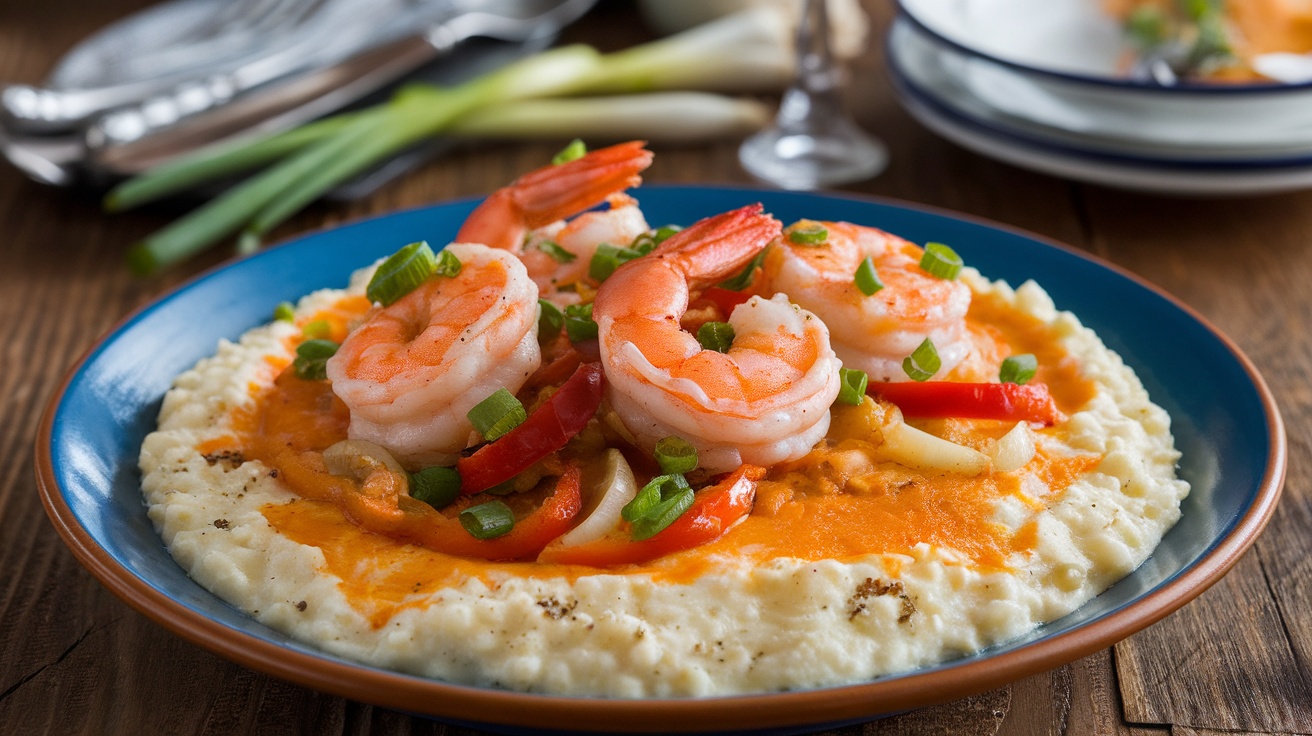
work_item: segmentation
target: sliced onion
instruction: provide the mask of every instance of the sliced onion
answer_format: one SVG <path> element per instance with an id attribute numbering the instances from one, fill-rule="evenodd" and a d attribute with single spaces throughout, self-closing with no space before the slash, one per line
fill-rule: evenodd
<path id="1" fill-rule="evenodd" d="M 938 437 L 906 424 L 902 419 L 900 412 L 889 412 L 889 421 L 881 429 L 884 441 L 878 451 L 883 457 L 915 469 L 957 473 L 969 476 L 979 475 L 987 471 L 991 463 L 991 457 L 974 449 Z"/>
<path id="2" fill-rule="evenodd" d="M 991 450 L 994 471 L 1002 472 L 1010 472 L 1021 468 L 1028 464 L 1036 453 L 1036 447 L 1033 435 L 1026 422 L 1017 422 L 1015 427 L 997 441 L 996 445 Z"/>
<path id="3" fill-rule="evenodd" d="M 593 509 L 580 524 L 557 540 L 561 546 L 570 547 L 591 542 L 605 535 L 620 524 L 622 508 L 633 499 L 637 492 L 636 482 L 631 469 L 619 450 L 611 448 L 606 451 L 604 469 L 598 480 L 587 489 L 588 497 L 598 499 Z"/>
<path id="4" fill-rule="evenodd" d="M 327 448 L 323 454 L 325 466 L 330 474 L 351 478 L 358 482 L 363 482 L 374 471 L 384 469 L 391 471 L 403 477 L 407 477 L 406 471 L 387 449 L 378 444 L 361 440 L 343 440 Z"/>

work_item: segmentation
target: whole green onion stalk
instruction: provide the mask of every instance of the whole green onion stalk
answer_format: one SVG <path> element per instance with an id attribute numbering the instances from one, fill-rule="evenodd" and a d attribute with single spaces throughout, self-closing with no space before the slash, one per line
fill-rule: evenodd
<path id="1" fill-rule="evenodd" d="M 545 51 L 458 86 L 408 85 L 382 105 L 330 117 L 281 133 L 216 145 L 151 170 L 116 187 L 106 196 L 105 209 L 119 212 L 218 179 L 262 169 L 217 198 L 136 244 L 129 253 L 129 265 L 136 274 L 149 275 L 191 256 L 218 241 L 240 232 L 242 250 L 254 249 L 268 232 L 329 190 L 425 138 L 441 134 L 508 137 L 549 136 L 646 137 L 673 140 L 742 133 L 765 124 L 769 113 L 758 103 L 702 93 L 551 99 L 572 95 L 683 89 L 768 89 L 781 87 L 791 77 L 791 35 L 782 13 L 759 9 L 736 14 L 668 38 L 604 56 L 589 46 L 575 45 Z"/>

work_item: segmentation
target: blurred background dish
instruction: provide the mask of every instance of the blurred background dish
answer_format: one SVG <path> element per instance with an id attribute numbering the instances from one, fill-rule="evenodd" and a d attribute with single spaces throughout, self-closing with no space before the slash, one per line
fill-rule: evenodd
<path id="1" fill-rule="evenodd" d="M 888 33 L 886 54 L 897 97 L 913 116 L 940 134 L 974 151 L 1021 166 L 1074 179 L 1137 190 L 1190 195 L 1257 194 L 1312 186 L 1312 87 L 1265 82 L 1220 84 L 1185 81 L 1169 86 L 1126 76 L 1125 61 L 1130 48 L 1119 22 L 1090 0 L 1016 0 L 1004 4 L 990 0 L 957 0 L 945 3 L 899 0 L 901 13 Z"/>

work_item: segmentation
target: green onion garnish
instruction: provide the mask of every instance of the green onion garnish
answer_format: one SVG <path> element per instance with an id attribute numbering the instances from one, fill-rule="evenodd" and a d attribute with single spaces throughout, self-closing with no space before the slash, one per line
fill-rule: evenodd
<path id="1" fill-rule="evenodd" d="M 647 539 L 654 536 L 668 527 L 692 506 L 694 499 L 694 491 L 690 488 L 683 488 L 664 499 L 646 514 L 632 523 L 631 535 L 634 540 L 639 541 Z"/>
<path id="2" fill-rule="evenodd" d="M 828 232 L 826 228 L 818 224 L 810 224 L 804 225 L 800 222 L 793 225 L 788 234 L 788 240 L 793 244 L 805 246 L 819 246 L 825 244 L 828 238 Z"/>
<path id="3" fill-rule="evenodd" d="M 505 535 L 513 529 L 515 522 L 513 512 L 503 501 L 494 500 L 463 510 L 459 515 L 460 524 L 473 536 L 478 539 L 491 539 Z"/>
<path id="4" fill-rule="evenodd" d="M 666 225 L 647 233 L 641 234 L 635 238 L 628 247 L 644 255 L 649 253 L 675 233 L 679 232 L 682 228 L 676 225 Z"/>
<path id="5" fill-rule="evenodd" d="M 688 441 L 676 436 L 667 436 L 657 442 L 654 449 L 654 456 L 664 474 L 686 474 L 696 469 L 698 465 L 698 457 L 696 448 Z"/>
<path id="6" fill-rule="evenodd" d="M 275 308 L 273 315 L 275 320 L 282 321 L 293 322 L 295 318 L 295 307 L 289 302 L 284 301 L 279 303 Z"/>
<path id="7" fill-rule="evenodd" d="M 868 383 L 868 376 L 864 371 L 842 367 L 840 371 L 840 391 L 836 401 L 844 404 L 856 406 L 861 404 L 864 400 Z"/>
<path id="8" fill-rule="evenodd" d="M 741 291 L 751 285 L 754 279 L 755 273 L 763 261 L 765 256 L 764 250 L 757 254 L 739 274 L 719 284 L 719 287 L 733 291 Z"/>
<path id="9" fill-rule="evenodd" d="M 581 139 L 575 138 L 563 149 L 552 158 L 552 165 L 558 165 L 570 162 L 581 158 L 587 154 L 587 148 L 585 144 Z"/>
<path id="10" fill-rule="evenodd" d="M 926 338 L 915 350 L 912 354 L 903 361 L 902 367 L 906 374 L 913 380 L 922 382 L 931 378 L 941 367 L 941 361 L 936 349 L 930 339 Z"/>
<path id="11" fill-rule="evenodd" d="M 1127 34 L 1134 44 L 1142 50 L 1148 50 L 1154 48 L 1165 40 L 1167 35 L 1166 19 L 1159 8 L 1147 5 L 1142 5 L 1130 13 L 1125 22 L 1125 27 Z"/>
<path id="12" fill-rule="evenodd" d="M 466 416 L 486 441 L 492 442 L 526 421 L 527 413 L 522 403 L 504 387 L 499 389 L 471 409 Z"/>
<path id="13" fill-rule="evenodd" d="M 293 362 L 293 368 L 296 375 L 300 378 L 307 380 L 326 380 L 326 362 L 337 352 L 339 345 L 331 340 L 323 339 L 311 339 L 303 342 L 296 348 L 296 357 Z"/>
<path id="14" fill-rule="evenodd" d="M 688 489 L 689 485 L 684 477 L 678 474 L 668 474 L 655 477 L 640 489 L 633 499 L 622 508 L 621 515 L 625 521 L 635 522 L 647 516 L 656 506 L 684 489 Z"/>
<path id="15" fill-rule="evenodd" d="M 1037 369 L 1037 358 L 1032 354 L 1020 354 L 1007 357 L 1001 364 L 999 374 L 999 380 L 1003 383 L 1025 384 L 1035 376 Z"/>
<path id="16" fill-rule="evenodd" d="M 855 273 L 854 281 L 858 289 L 867 296 L 871 296 L 885 287 L 879 278 L 871 258 L 867 256 L 861 263 Z"/>
<path id="17" fill-rule="evenodd" d="M 699 343 L 706 349 L 726 353 L 731 347 L 735 336 L 735 332 L 732 326 L 725 322 L 706 322 L 699 328 L 696 336 Z"/>
<path id="18" fill-rule="evenodd" d="M 325 320 L 315 320 L 305 324 L 302 329 L 302 333 L 305 338 L 310 340 L 319 339 L 326 339 L 330 337 L 332 330 L 331 325 Z"/>
<path id="19" fill-rule="evenodd" d="M 388 258 L 379 266 L 366 288 L 366 297 L 371 301 L 387 306 L 414 290 L 433 274 L 436 267 L 436 257 L 426 241 L 419 241 L 405 246 Z"/>
<path id="20" fill-rule="evenodd" d="M 607 243 L 601 243 L 597 247 L 589 264 L 589 276 L 600 282 L 608 279 L 620 265 L 644 255 L 639 251 L 625 247 L 614 246 Z"/>
<path id="21" fill-rule="evenodd" d="M 593 304 L 572 305 L 567 306 L 564 311 L 564 324 L 566 332 L 570 341 L 576 343 L 598 338 L 598 324 L 592 318 L 592 312 Z"/>
<path id="22" fill-rule="evenodd" d="M 961 258 L 951 247 L 941 243 L 932 242 L 926 244 L 924 253 L 919 265 L 924 270 L 932 275 L 945 280 L 955 279 L 964 264 Z"/>
<path id="23" fill-rule="evenodd" d="M 429 467 L 410 475 L 410 496 L 438 509 L 444 508 L 454 502 L 460 493 L 461 483 L 461 476 L 455 468 L 445 467 Z"/>
<path id="24" fill-rule="evenodd" d="M 553 241 L 547 240 L 537 243 L 537 248 L 541 251 L 545 253 L 558 263 L 568 263 L 573 262 L 577 258 L 576 254 L 572 253 Z"/>
<path id="25" fill-rule="evenodd" d="M 443 250 L 437 255 L 434 273 L 439 276 L 448 278 L 452 278 L 458 275 L 462 269 L 462 264 L 456 256 L 448 250 Z"/>
<path id="26" fill-rule="evenodd" d="M 544 299 L 539 299 L 538 339 L 540 343 L 549 343 L 558 337 L 565 322 L 565 318 L 562 312 L 552 303 Z"/>

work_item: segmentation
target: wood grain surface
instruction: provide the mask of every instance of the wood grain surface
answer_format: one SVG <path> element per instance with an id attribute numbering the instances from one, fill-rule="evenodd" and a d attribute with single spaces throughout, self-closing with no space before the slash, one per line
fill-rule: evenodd
<path id="1" fill-rule="evenodd" d="M 1179 612 L 1109 650 L 982 695 L 830 733 L 851 736 L 1090 734 L 1200 736 L 1312 732 L 1312 498 L 1307 461 L 1312 427 L 1312 192 L 1241 200 L 1170 199 L 1117 192 L 1029 173 L 967 153 L 930 135 L 899 110 L 887 86 L 876 42 L 852 74 L 851 101 L 862 123 L 890 143 L 893 164 L 883 176 L 848 191 L 897 197 L 982 216 L 1055 238 L 1122 265 L 1171 291 L 1227 332 L 1263 370 L 1283 410 L 1291 449 L 1286 493 L 1266 533 L 1226 579 Z M 309 690 L 232 665 L 167 633 L 118 601 L 77 564 L 45 518 L 35 491 L 31 445 L 38 417 L 66 369 L 119 318 L 229 254 L 218 250 L 154 280 L 134 280 L 121 265 L 126 247 L 185 208 L 175 203 L 111 218 L 99 212 L 96 192 L 47 189 L 0 165 L 0 324 L 7 324 L 0 375 L 0 734 L 476 734 Z M 485 145 L 460 149 L 356 204 L 315 206 L 280 230 L 281 235 L 409 206 L 489 191 L 551 156 L 563 141 Z M 81 38 L 144 3 L 132 0 L 0 2 L 0 81 L 38 82 L 59 55 Z M 646 179 L 655 182 L 745 182 L 733 142 L 680 147 L 662 146 Z M 609 1 L 569 32 L 569 38 L 614 48 L 648 37 L 630 3 Z M 892 16 L 886 3 L 870 1 L 877 32 Z"/>

